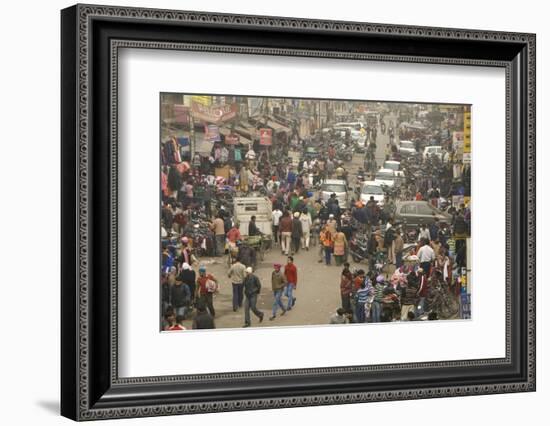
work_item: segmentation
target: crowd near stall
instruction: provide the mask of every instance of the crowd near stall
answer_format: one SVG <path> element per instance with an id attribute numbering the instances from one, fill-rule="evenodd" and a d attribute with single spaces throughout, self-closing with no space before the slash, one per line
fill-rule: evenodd
<path id="1" fill-rule="evenodd" d="M 163 94 L 161 116 L 161 215 L 161 330 L 208 329 L 222 326 L 215 313 L 222 302 L 230 305 L 232 312 L 242 312 L 242 326 L 277 324 L 277 318 L 290 316 L 293 310 L 315 310 L 315 300 L 296 302 L 297 285 L 316 285 L 301 273 L 307 261 L 323 268 L 339 268 L 333 288 L 334 311 L 323 322 L 332 324 L 459 319 L 469 318 L 471 284 L 469 261 L 471 217 L 470 180 L 470 111 L 468 106 L 367 102 Z M 259 294 L 270 284 L 257 273 L 262 268 L 270 269 L 272 304 L 269 311 L 258 309 Z M 230 299 L 218 300 L 220 285 L 231 286 Z"/>

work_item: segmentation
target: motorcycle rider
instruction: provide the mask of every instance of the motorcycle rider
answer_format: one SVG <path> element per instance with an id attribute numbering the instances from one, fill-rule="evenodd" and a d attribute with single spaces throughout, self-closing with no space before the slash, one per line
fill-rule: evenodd
<path id="1" fill-rule="evenodd" d="M 336 178 L 339 179 L 346 180 L 346 184 L 347 182 L 347 174 L 345 169 L 343 166 L 343 162 L 339 160 L 337 168 L 335 170 Z"/>

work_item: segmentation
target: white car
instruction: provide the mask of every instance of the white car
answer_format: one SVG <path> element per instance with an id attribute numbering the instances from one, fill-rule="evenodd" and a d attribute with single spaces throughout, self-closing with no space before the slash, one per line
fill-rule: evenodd
<path id="1" fill-rule="evenodd" d="M 443 155 L 443 151 L 441 147 L 442 146 L 426 146 L 424 149 L 423 154 L 423 158 L 427 158 L 432 156 L 436 156 L 440 159 L 442 159 Z"/>
<path id="2" fill-rule="evenodd" d="M 400 162 L 398 161 L 390 160 L 386 160 L 381 168 L 386 169 L 390 169 L 394 171 L 394 175 L 398 178 L 402 179 L 405 176 L 403 171 L 401 170 L 400 169 Z"/>
<path id="3" fill-rule="evenodd" d="M 393 187 L 395 184 L 395 179 L 396 177 L 394 171 L 391 169 L 387 169 L 381 168 L 376 172 L 374 180 L 382 185 L 388 186 L 389 187 Z"/>
<path id="4" fill-rule="evenodd" d="M 407 156 L 411 155 L 416 153 L 415 145 L 412 141 L 402 140 L 404 141 L 400 141 L 399 147 L 399 151 L 402 155 Z"/>
<path id="5" fill-rule="evenodd" d="M 395 172 L 399 171 L 400 169 L 400 164 L 402 164 L 398 161 L 390 160 L 386 160 L 384 163 L 382 168 L 387 169 L 391 169 Z"/>
<path id="6" fill-rule="evenodd" d="M 341 208 L 345 208 L 349 201 L 348 192 L 348 188 L 344 180 L 334 179 L 328 179 L 322 182 L 320 190 L 321 199 L 326 202 L 330 197 L 333 192 L 335 194 Z"/>
<path id="7" fill-rule="evenodd" d="M 378 204 L 382 206 L 384 204 L 384 200 L 385 194 L 382 187 L 382 183 L 375 181 L 366 181 L 362 183 L 361 189 L 360 200 L 365 204 L 369 201 L 371 196 L 375 198 L 373 199 L 378 202 Z"/>

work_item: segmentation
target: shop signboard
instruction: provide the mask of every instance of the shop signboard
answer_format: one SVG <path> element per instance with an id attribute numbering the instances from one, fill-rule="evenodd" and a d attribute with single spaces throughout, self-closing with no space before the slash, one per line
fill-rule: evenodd
<path id="1" fill-rule="evenodd" d="M 470 319 L 471 317 L 471 295 L 467 293 L 461 293 L 460 296 L 460 318 L 463 319 Z"/>
<path id="2" fill-rule="evenodd" d="M 272 142 L 272 129 L 268 128 L 261 128 L 260 130 L 259 128 L 260 136 L 260 145 L 267 146 L 271 146 Z"/>
<path id="3" fill-rule="evenodd" d="M 220 124 L 236 117 L 238 110 L 238 105 L 235 103 L 223 105 L 213 105 L 207 106 L 197 102 L 192 102 L 192 114 L 194 119 L 203 121 L 214 124 Z"/>
<path id="4" fill-rule="evenodd" d="M 219 127 L 216 125 L 211 124 L 207 124 L 206 126 L 205 124 L 205 135 L 204 139 L 210 142 L 216 142 L 221 140 L 220 135 Z"/>
<path id="5" fill-rule="evenodd" d="M 205 106 L 208 106 L 212 104 L 212 97 L 210 96 L 191 96 L 192 102 L 193 102 L 201 104 Z"/>
<path id="6" fill-rule="evenodd" d="M 188 125 L 189 123 L 189 116 L 190 112 L 189 107 L 181 104 L 175 104 L 173 107 L 174 121 L 178 124 L 184 125 Z"/>
<path id="7" fill-rule="evenodd" d="M 471 114 L 470 112 L 466 112 L 464 113 L 464 117 L 463 130 L 464 128 L 463 135 L 464 153 L 470 153 L 471 151 Z"/>

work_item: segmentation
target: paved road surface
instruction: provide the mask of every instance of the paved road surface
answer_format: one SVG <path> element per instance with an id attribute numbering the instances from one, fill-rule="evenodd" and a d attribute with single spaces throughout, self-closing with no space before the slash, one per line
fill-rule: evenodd
<path id="1" fill-rule="evenodd" d="M 342 267 L 328 266 L 318 262 L 318 245 L 307 251 L 301 251 L 294 256 L 296 265 L 298 269 L 298 283 L 297 290 L 294 295 L 297 299 L 295 307 L 284 315 L 280 316 L 280 308 L 277 318 L 273 321 L 269 321 L 273 300 L 273 294 L 271 288 L 271 277 L 272 267 L 274 263 L 286 264 L 286 256 L 282 255 L 278 247 L 274 248 L 266 254 L 265 259 L 258 266 L 256 273 L 262 284 L 262 288 L 258 302 L 258 308 L 265 313 L 264 322 L 259 324 L 257 319 L 252 313 L 252 327 L 263 326 L 316 325 L 327 324 L 331 315 L 340 305 L 340 299 L 339 286 Z M 239 328 L 244 324 L 244 312 L 242 308 L 236 312 L 232 312 L 232 285 L 227 277 L 227 270 L 226 257 L 205 259 L 207 270 L 220 280 L 221 288 L 214 300 L 214 306 L 216 310 L 216 328 Z M 190 327 L 192 321 L 187 321 L 185 325 Z M 286 296 L 282 301 L 286 304 Z"/>

